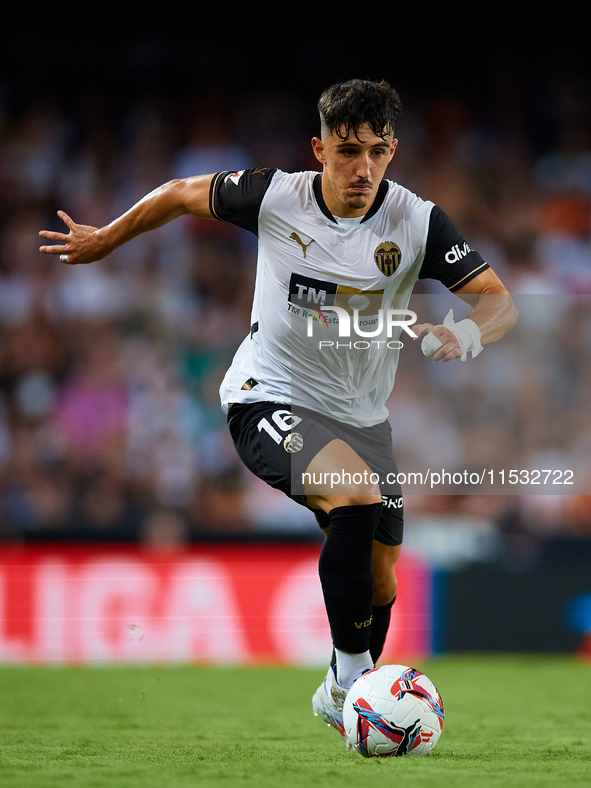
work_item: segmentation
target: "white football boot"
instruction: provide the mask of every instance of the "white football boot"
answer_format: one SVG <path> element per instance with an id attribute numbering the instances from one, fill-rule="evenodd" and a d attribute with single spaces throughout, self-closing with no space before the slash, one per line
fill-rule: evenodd
<path id="1" fill-rule="evenodd" d="M 335 728 L 339 733 L 345 742 L 347 749 L 354 749 L 348 742 L 343 723 L 343 707 L 348 690 L 340 686 L 337 681 L 334 669 L 330 666 L 326 676 L 314 695 L 312 701 L 313 711 L 315 716 L 320 716 L 327 725 Z"/>

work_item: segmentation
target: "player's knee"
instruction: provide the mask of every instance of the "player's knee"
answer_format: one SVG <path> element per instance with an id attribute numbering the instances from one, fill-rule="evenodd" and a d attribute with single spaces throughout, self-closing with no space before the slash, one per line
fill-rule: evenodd
<path id="1" fill-rule="evenodd" d="M 340 504 L 347 506 L 361 506 L 378 504 L 382 504 L 382 499 L 380 494 L 359 493 L 357 494 L 354 493 L 347 496 L 343 496 L 347 503 Z"/>
<path id="2" fill-rule="evenodd" d="M 331 490 L 322 491 L 318 494 L 308 494 L 307 499 L 308 505 L 313 509 L 317 509 L 327 513 L 338 507 L 349 507 L 368 506 L 378 504 L 382 505 L 382 498 L 379 484 L 367 483 L 369 484 L 353 484 L 344 488 Z"/>
<path id="3" fill-rule="evenodd" d="M 340 493 L 341 502 L 337 505 L 344 506 L 367 506 L 377 504 L 382 504 L 382 498 L 379 483 L 373 481 L 373 478 L 369 477 L 358 481 L 354 474 L 351 481 Z"/>
<path id="4" fill-rule="evenodd" d="M 328 514 L 334 509 L 342 507 L 350 507 L 367 506 L 377 504 L 382 504 L 381 495 L 375 494 L 369 494 L 361 492 L 356 494 L 308 496 L 307 500 L 312 509 L 318 509 Z"/>

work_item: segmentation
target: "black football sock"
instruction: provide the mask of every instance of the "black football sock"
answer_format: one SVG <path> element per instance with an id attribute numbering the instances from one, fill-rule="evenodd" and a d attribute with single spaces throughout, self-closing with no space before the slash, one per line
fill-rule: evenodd
<path id="1" fill-rule="evenodd" d="M 395 601 L 396 596 L 392 601 L 384 606 L 372 606 L 372 621 L 369 645 L 372 661 L 376 664 L 383 650 L 389 627 L 392 607 Z"/>
<path id="2" fill-rule="evenodd" d="M 319 561 L 319 573 L 334 646 L 341 651 L 352 653 L 360 653 L 368 651 L 371 627 L 373 587 L 372 554 L 374 534 L 382 511 L 382 503 L 365 505 L 336 507 L 329 514 L 329 531 L 322 548 Z"/>
<path id="3" fill-rule="evenodd" d="M 375 665 L 382 653 L 389 627 L 392 607 L 396 600 L 396 596 L 392 601 L 384 606 L 372 606 L 372 622 L 370 634 L 369 646 L 370 654 Z M 333 668 L 336 664 L 336 650 L 333 648 L 330 664 Z"/>

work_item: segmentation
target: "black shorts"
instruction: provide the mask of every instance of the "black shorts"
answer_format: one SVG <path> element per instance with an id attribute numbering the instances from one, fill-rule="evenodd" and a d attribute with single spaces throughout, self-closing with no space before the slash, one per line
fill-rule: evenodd
<path id="1" fill-rule="evenodd" d="M 237 451 L 244 464 L 257 476 L 273 487 L 280 490 L 301 505 L 308 506 L 303 486 L 304 474 L 311 461 L 327 444 L 336 439 L 342 440 L 352 448 L 378 477 L 382 494 L 383 510 L 375 536 L 377 540 L 387 545 L 400 545 L 403 537 L 403 504 L 402 491 L 397 479 L 398 473 L 392 450 L 391 428 L 388 421 L 368 428 L 354 427 L 307 410 L 276 403 L 262 402 L 245 404 L 231 404 L 228 415 L 229 428 Z M 322 528 L 328 525 L 326 513 L 312 509 Z"/>

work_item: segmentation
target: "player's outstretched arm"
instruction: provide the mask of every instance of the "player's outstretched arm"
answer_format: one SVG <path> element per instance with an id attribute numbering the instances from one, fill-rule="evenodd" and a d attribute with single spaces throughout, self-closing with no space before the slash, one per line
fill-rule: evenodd
<path id="1" fill-rule="evenodd" d="M 75 223 L 64 211 L 58 211 L 58 215 L 65 223 L 70 232 L 64 233 L 43 230 L 39 232 L 39 236 L 55 243 L 39 247 L 41 252 L 45 254 L 58 255 L 62 262 L 69 264 L 91 263 L 102 259 L 111 253 L 118 247 L 140 234 L 157 228 L 185 214 L 190 213 L 202 218 L 214 219 L 209 208 L 209 192 L 213 175 L 204 175 L 170 181 L 152 191 L 125 213 L 104 227 L 100 228 Z"/>
<path id="2" fill-rule="evenodd" d="M 510 295 L 498 277 L 491 269 L 487 269 L 455 293 L 473 307 L 470 317 L 455 325 L 451 311 L 441 325 L 423 324 L 412 327 L 417 339 L 423 339 L 429 335 L 428 339 L 422 342 L 423 352 L 435 360 L 449 361 L 455 358 L 465 359 L 469 349 L 475 357 L 484 346 L 498 340 L 514 327 L 518 318 L 518 312 Z"/>

